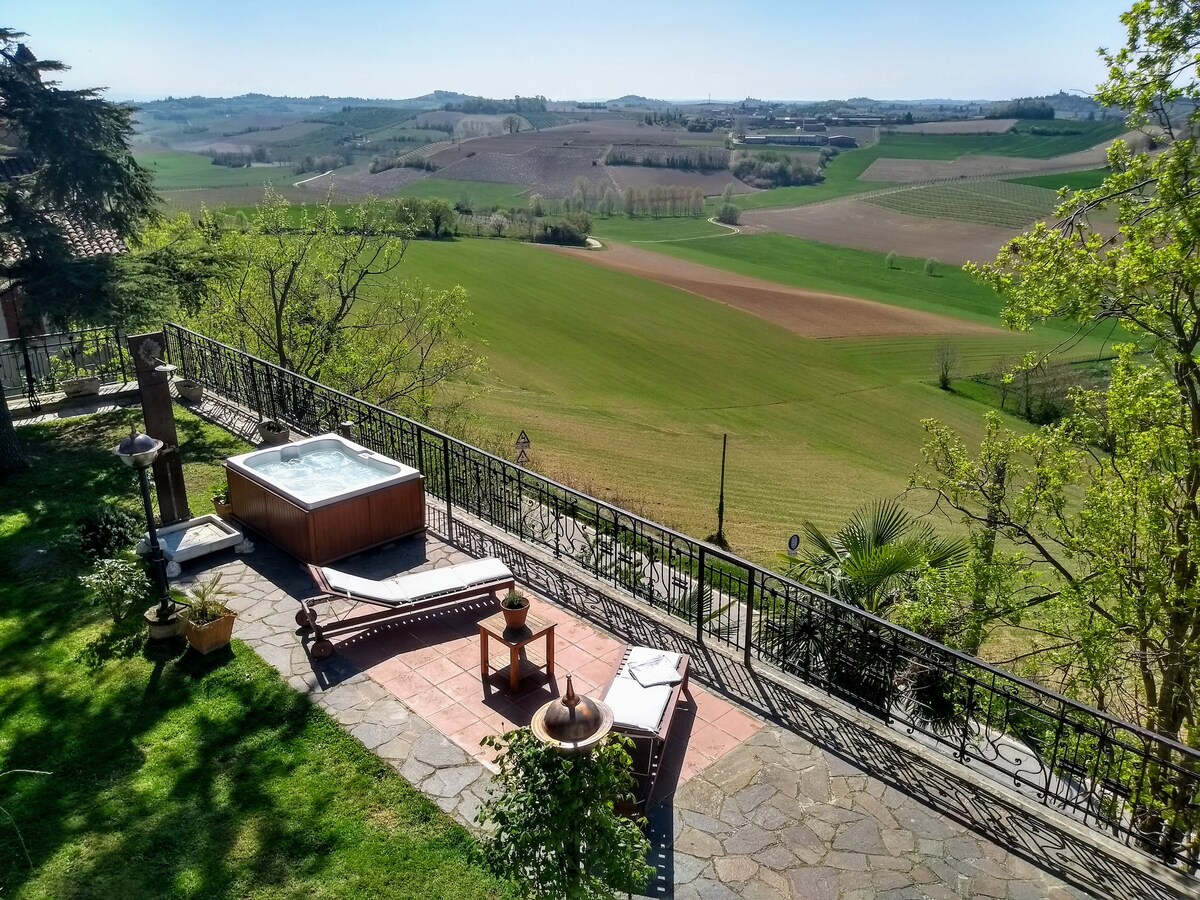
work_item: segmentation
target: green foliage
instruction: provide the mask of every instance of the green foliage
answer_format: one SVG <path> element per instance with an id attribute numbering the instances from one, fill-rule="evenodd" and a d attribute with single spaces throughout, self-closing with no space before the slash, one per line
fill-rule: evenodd
<path id="1" fill-rule="evenodd" d="M 885 267 L 890 270 L 897 268 L 896 261 L 898 255 L 894 252 L 889 252 L 884 259 Z"/>
<path id="2" fill-rule="evenodd" d="M 743 155 L 732 163 L 732 171 L 733 175 L 753 187 L 770 188 L 816 184 L 824 179 L 824 175 L 820 167 L 807 162 L 799 155 L 776 151 L 765 151 L 750 155 Z"/>
<path id="3" fill-rule="evenodd" d="M 737 225 L 740 220 L 740 209 L 731 203 L 725 203 L 719 207 L 716 216 L 717 221 L 729 225 Z"/>
<path id="4" fill-rule="evenodd" d="M 782 556 L 786 574 L 822 590 L 839 600 L 855 605 L 875 615 L 886 616 L 894 605 L 911 595 L 915 582 L 930 569 L 953 569 L 961 566 L 968 552 L 963 541 L 940 538 L 929 523 L 917 523 L 893 501 L 881 500 L 857 511 L 845 525 L 832 535 L 827 535 L 810 521 L 804 522 L 802 527 L 805 537 L 803 556 L 796 560 Z"/>
<path id="5" fill-rule="evenodd" d="M 223 573 L 218 573 L 212 577 L 198 583 L 188 591 L 192 599 L 189 602 L 188 618 L 194 625 L 204 625 L 218 620 L 232 612 L 224 603 L 224 599 L 235 595 L 223 585 Z"/>
<path id="6" fill-rule="evenodd" d="M 142 563 L 124 559 L 97 559 L 90 572 L 79 577 L 79 581 L 93 602 L 104 608 L 115 622 L 120 622 L 129 610 L 150 597 L 151 585 Z"/>
<path id="7" fill-rule="evenodd" d="M 76 526 L 79 547 L 84 556 L 90 559 L 103 559 L 117 556 L 133 547 L 145 528 L 140 519 L 122 507 L 112 503 L 100 503 L 81 517 Z"/>
<path id="8" fill-rule="evenodd" d="M 520 729 L 483 739 L 485 745 L 498 749 L 496 791 L 485 801 L 475 819 L 482 826 L 495 828 L 483 838 L 483 856 L 492 870 L 517 882 L 524 896 L 541 900 L 587 900 L 613 897 L 615 892 L 640 892 L 654 871 L 645 861 L 651 847 L 638 826 L 642 823 L 617 814 L 614 804 L 631 802 L 633 785 L 628 738 L 613 734 L 590 753 L 568 756 L 559 753 L 538 741 L 528 729 Z"/>
<path id="9" fill-rule="evenodd" d="M 417 281 L 402 283 L 397 278 L 414 226 L 397 219 L 388 205 L 372 200 L 340 212 L 328 203 L 313 209 L 302 207 L 297 217 L 283 197 L 269 190 L 244 231 L 217 229 L 206 219 L 196 230 L 208 235 L 231 262 L 212 282 L 213 298 L 195 319 L 198 329 L 288 369 L 374 403 L 389 406 L 422 419 L 453 413 L 467 397 L 442 390 L 446 380 L 470 374 L 479 361 L 462 337 L 468 313 L 464 289 L 435 290 Z M 443 204 L 424 204 L 420 214 L 439 217 L 442 229 L 449 212 Z"/>
<path id="10" fill-rule="evenodd" d="M 514 589 L 508 591 L 502 599 L 501 606 L 510 609 L 521 609 L 528 605 L 528 599 L 518 591 Z"/>
<path id="11" fill-rule="evenodd" d="M 934 276 L 936 273 L 937 260 L 933 258 L 927 258 L 923 265 L 923 273 L 928 276 Z"/>

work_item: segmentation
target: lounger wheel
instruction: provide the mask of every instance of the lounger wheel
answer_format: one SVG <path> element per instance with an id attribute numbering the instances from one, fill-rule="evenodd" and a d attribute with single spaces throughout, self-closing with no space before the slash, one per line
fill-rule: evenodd
<path id="1" fill-rule="evenodd" d="M 333 646 L 332 642 L 326 639 L 315 641 L 311 646 L 310 653 L 313 659 L 320 660 L 328 660 L 333 654 Z"/>
<path id="2" fill-rule="evenodd" d="M 310 628 L 310 623 L 309 616 L 306 610 L 302 607 L 295 615 L 295 621 L 298 627 L 305 629 Z"/>

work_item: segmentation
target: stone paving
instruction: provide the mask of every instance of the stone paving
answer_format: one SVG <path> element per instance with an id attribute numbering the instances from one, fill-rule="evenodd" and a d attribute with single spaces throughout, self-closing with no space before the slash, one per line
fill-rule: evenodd
<path id="1" fill-rule="evenodd" d="M 856 767 L 837 752 L 854 725 L 828 727 L 829 742 L 811 740 L 818 727 L 789 727 L 767 720 L 761 730 L 682 784 L 650 813 L 650 832 L 658 874 L 647 892 L 652 896 L 680 898 L 797 898 L 801 900 L 941 900 L 983 898 L 1162 897 L 1176 895 L 1143 889 L 1140 880 L 1098 865 L 1096 885 L 1087 880 L 1087 855 L 1056 835 L 1062 847 L 1050 857 L 1059 872 L 1076 872 L 1073 885 L 1009 852 L 1002 842 L 986 838 L 992 808 L 966 785 L 940 791 L 935 778 L 916 768 L 920 790 L 901 790 L 890 780 Z M 469 826 L 490 784 L 490 770 L 343 655 L 318 664 L 310 659 L 294 621 L 298 598 L 313 591 L 309 577 L 297 563 L 260 540 L 257 553 L 239 558 L 227 553 L 186 571 L 184 580 L 220 570 L 237 595 L 230 604 L 240 613 L 235 633 L 281 674 L 444 810 Z M 693 677 L 739 701 L 735 676 L 723 676 L 709 655 L 697 654 Z M 462 560 L 465 555 L 430 536 L 421 568 Z M 955 819 L 921 800 L 958 791 L 970 799 L 954 803 Z M 640 628 L 653 627 L 651 620 L 606 600 L 609 615 Z M 972 831 L 957 820 L 974 803 L 984 810 Z M 999 830 L 1020 846 L 1006 820 Z M 661 632 L 659 645 L 684 639 Z M 1084 858 L 1085 878 L 1070 863 Z M 815 720 L 832 714 L 814 709 L 807 714 Z"/>

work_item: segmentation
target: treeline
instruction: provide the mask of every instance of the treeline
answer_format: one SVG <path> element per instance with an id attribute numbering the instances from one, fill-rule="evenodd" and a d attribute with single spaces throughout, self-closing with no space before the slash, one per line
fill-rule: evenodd
<path id="1" fill-rule="evenodd" d="M 672 111 L 658 111 L 646 113 L 643 117 L 643 122 L 647 125 L 676 126 L 682 126 L 685 122 L 685 115 L 680 111 L 674 110 Z"/>
<path id="2" fill-rule="evenodd" d="M 1020 98 L 998 107 L 991 109 L 984 117 L 990 119 L 999 119 L 1012 118 L 1049 120 L 1055 118 L 1055 109 L 1047 102 L 1030 98 Z"/>
<path id="3" fill-rule="evenodd" d="M 446 103 L 443 108 L 450 111 L 458 111 L 469 114 L 504 114 L 508 113 L 523 114 L 527 112 L 545 112 L 547 100 L 544 96 L 522 97 L 518 95 L 511 99 L 498 99 L 479 97 L 470 97 L 458 103 Z"/>
<path id="4" fill-rule="evenodd" d="M 733 175 L 750 186 L 765 189 L 770 188 L 815 184 L 825 180 L 821 167 L 804 160 L 800 154 L 793 154 L 777 151 L 764 151 L 753 155 L 739 154 L 732 166 Z"/>
<path id="5" fill-rule="evenodd" d="M 268 163 L 273 162 L 267 147 L 256 147 L 250 152 L 224 152 L 206 151 L 206 155 L 210 155 L 212 164 L 233 168 L 249 167 L 254 163 Z"/>
<path id="6" fill-rule="evenodd" d="M 701 216 L 704 210 L 704 192 L 699 188 L 690 188 L 675 186 L 661 186 L 655 185 L 643 190 L 632 187 L 626 188 L 623 194 L 623 211 L 627 217 Z"/>
<path id="7" fill-rule="evenodd" d="M 316 172 L 321 173 L 354 164 L 353 152 L 347 151 L 318 155 L 307 154 L 297 161 L 293 167 L 294 174 L 303 174 L 309 172 Z"/>
<path id="8" fill-rule="evenodd" d="M 729 167 L 729 152 L 721 149 L 705 150 L 701 149 L 683 152 L 666 152 L 651 150 L 639 152 L 621 148 L 614 148 L 606 155 L 605 164 L 612 166 L 640 166 L 658 168 L 672 168 L 687 171 L 723 171 Z"/>
<path id="9" fill-rule="evenodd" d="M 222 132 L 222 137 L 230 137 L 266 131 L 276 131 L 281 130 L 285 126 L 280 125 L 268 126 L 251 125 L 241 129 L 233 131 Z"/>

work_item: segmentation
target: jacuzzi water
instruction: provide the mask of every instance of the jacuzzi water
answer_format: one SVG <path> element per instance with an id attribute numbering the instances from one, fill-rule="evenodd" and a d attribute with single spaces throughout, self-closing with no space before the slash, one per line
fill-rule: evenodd
<path id="1" fill-rule="evenodd" d="M 287 461 L 248 461 L 247 465 L 266 478 L 277 484 L 298 499 L 309 502 L 350 491 L 387 479 L 391 473 L 380 469 L 335 449 L 313 449 Z"/>

